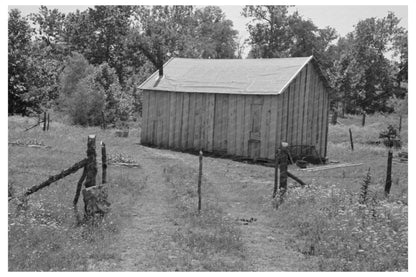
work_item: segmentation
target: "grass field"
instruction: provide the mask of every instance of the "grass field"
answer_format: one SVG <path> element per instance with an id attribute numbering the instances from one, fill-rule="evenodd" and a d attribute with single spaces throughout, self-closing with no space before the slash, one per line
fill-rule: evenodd
<path id="1" fill-rule="evenodd" d="M 397 124 L 398 119 L 391 116 L 367 116 L 367 126 L 361 127 L 361 117 L 340 118 L 341 125 L 329 126 L 328 157 L 330 161 L 363 163 L 362 166 L 312 172 L 301 171 L 291 165 L 288 170 L 309 184 L 307 188 L 297 188 L 295 183 L 290 183 L 287 198 L 277 210 L 273 208 L 271 196 L 274 172 L 272 168 L 210 157 L 204 158 L 203 197 L 203 210 L 201 216 L 196 213 L 196 188 L 198 157 L 194 155 L 140 146 L 140 126 L 131 126 L 129 138 L 116 137 L 113 130 L 76 127 L 53 121 L 49 132 L 42 132 L 39 127 L 25 132 L 36 120 L 22 117 L 9 117 L 9 143 L 18 142 L 9 146 L 9 195 L 15 195 L 27 188 L 43 181 L 85 157 L 87 135 L 94 134 L 106 143 L 109 155 L 140 163 L 140 169 L 110 166 L 108 171 L 111 211 L 99 227 L 85 225 L 77 226 L 72 205 L 72 201 L 81 172 L 72 175 L 30 196 L 27 202 L 9 201 L 8 264 L 10 271 L 317 271 L 407 271 L 408 170 L 407 163 L 393 162 L 393 184 L 390 197 L 386 199 L 383 194 L 387 159 L 387 147 L 367 143 L 377 140 L 379 132 L 390 124 Z M 400 151 L 407 151 L 407 119 L 403 119 L 401 136 L 404 146 Z M 371 177 L 367 177 L 368 189 L 366 202 L 360 201 L 363 183 L 369 171 Z M 348 132 L 351 127 L 354 136 L 355 150 L 350 150 Z M 47 147 L 27 147 L 28 143 Z"/>

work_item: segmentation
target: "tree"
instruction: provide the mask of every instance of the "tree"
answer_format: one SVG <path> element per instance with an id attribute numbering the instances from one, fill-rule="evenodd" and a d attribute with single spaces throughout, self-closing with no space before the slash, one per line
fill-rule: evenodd
<path id="1" fill-rule="evenodd" d="M 30 74 L 29 62 L 30 50 L 30 39 L 33 31 L 27 19 L 22 17 L 20 11 L 16 9 L 12 9 L 9 13 L 8 24 L 8 109 L 10 114 L 19 113 L 24 115 L 28 113 L 28 109 L 37 108 L 40 104 L 33 101 L 28 97 Z"/>
<path id="2" fill-rule="evenodd" d="M 332 69 L 331 78 L 335 88 L 338 90 L 338 94 L 344 93 L 344 101 L 347 112 L 358 113 L 364 112 L 368 113 L 372 113 L 376 111 L 391 111 L 391 109 L 387 104 L 388 99 L 397 93 L 394 84 L 396 76 L 395 67 L 393 62 L 387 58 L 387 54 L 394 50 L 394 43 L 398 41 L 398 37 L 402 36 L 406 33 L 402 28 L 398 26 L 399 20 L 393 13 L 389 13 L 386 17 L 378 19 L 376 18 L 370 18 L 359 21 L 353 32 L 347 35 L 346 39 L 340 40 L 339 44 L 339 60 Z"/>
<path id="3" fill-rule="evenodd" d="M 143 6 L 137 6 L 134 12 L 136 23 L 130 34 L 129 48 L 135 49 L 143 54 L 155 67 L 160 70 L 160 74 L 163 75 L 163 65 L 166 60 L 173 55 L 178 56 L 183 52 L 187 43 L 189 43 L 192 50 L 193 32 L 195 24 L 193 20 L 193 6 L 152 6 L 151 8 Z M 187 51 L 187 55 L 192 55 L 192 51 Z"/>
<path id="4" fill-rule="evenodd" d="M 249 42 L 252 48 L 250 52 L 249 56 L 253 58 L 272 58 L 285 57 L 289 56 L 289 52 L 291 44 L 291 40 L 289 34 L 289 17 L 288 10 L 289 6 L 245 6 L 241 14 L 246 17 L 253 17 L 252 21 L 247 25 L 250 36 Z"/>
<path id="5" fill-rule="evenodd" d="M 221 8 L 214 6 L 209 6 L 196 10 L 195 17 L 197 24 L 196 33 L 200 41 L 201 53 L 201 58 L 211 58 L 216 59 L 235 58 L 235 55 L 237 48 L 236 40 L 238 32 L 232 28 L 233 24 L 231 20 L 227 20 Z"/>
<path id="6" fill-rule="evenodd" d="M 252 21 L 248 24 L 248 28 L 250 35 L 249 41 L 252 47 L 249 57 L 256 58 L 300 57 L 302 57 L 314 55 L 325 72 L 326 69 L 332 65 L 332 61 L 327 58 L 327 53 L 331 44 L 337 37 L 335 29 L 328 27 L 321 29 L 316 26 L 311 20 L 306 20 L 296 11 L 290 14 L 288 10 L 289 6 L 246 6 L 243 10 L 242 15 L 249 17 L 253 17 Z"/>

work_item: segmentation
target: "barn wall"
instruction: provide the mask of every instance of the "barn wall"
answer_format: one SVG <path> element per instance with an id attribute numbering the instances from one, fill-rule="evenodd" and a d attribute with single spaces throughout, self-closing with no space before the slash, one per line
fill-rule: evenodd
<path id="1" fill-rule="evenodd" d="M 300 72 L 280 95 L 240 95 L 151 91 L 143 91 L 142 142 L 172 149 L 189 150 L 199 150 L 255 158 L 274 159 L 275 152 L 283 140 L 291 145 L 314 145 L 321 156 L 325 156 L 326 152 L 328 125 L 328 111 L 329 105 L 328 94 L 321 79 L 313 66 L 310 62 Z"/>

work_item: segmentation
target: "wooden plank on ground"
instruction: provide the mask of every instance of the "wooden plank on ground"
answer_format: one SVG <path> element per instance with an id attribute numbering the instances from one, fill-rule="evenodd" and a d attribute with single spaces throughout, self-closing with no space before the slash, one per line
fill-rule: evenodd
<path id="1" fill-rule="evenodd" d="M 353 167 L 363 165 L 363 163 L 342 163 L 344 164 L 339 164 L 324 166 L 319 166 L 310 168 L 302 169 L 298 169 L 296 170 L 303 171 L 312 172 L 319 171 L 335 169 L 340 168 Z"/>

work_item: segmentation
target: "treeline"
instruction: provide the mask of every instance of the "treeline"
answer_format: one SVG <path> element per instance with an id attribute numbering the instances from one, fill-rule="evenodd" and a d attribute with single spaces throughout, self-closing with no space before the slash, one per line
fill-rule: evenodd
<path id="1" fill-rule="evenodd" d="M 76 125 L 101 125 L 102 112 L 110 123 L 139 116 L 141 109 L 140 93 L 137 89 L 139 84 L 171 57 L 206 58 L 218 59 L 227 58 L 242 58 L 244 48 L 249 44 L 251 48 L 248 58 L 298 57 L 314 55 L 333 88 L 333 108 L 342 107 L 344 111 L 355 113 L 359 112 L 392 111 L 389 100 L 393 97 L 403 98 L 406 94 L 400 85 L 407 82 L 407 31 L 399 26 L 399 19 L 392 13 L 381 19 L 371 18 L 358 22 L 353 32 L 342 38 L 338 37 L 336 31 L 330 27 L 320 29 L 310 20 L 306 20 L 296 12 L 289 12 L 289 6 L 246 6 L 240 14 L 253 20 L 247 25 L 250 36 L 246 41 L 238 40 L 238 33 L 219 7 L 209 6 L 197 9 L 192 6 L 99 6 L 66 14 L 41 6 L 39 12 L 23 17 L 17 8 L 9 11 L 8 46 L 8 102 L 9 114 L 19 113 L 24 115 L 52 108 L 68 114 Z M 396 59 L 387 58 L 390 54 Z"/>

